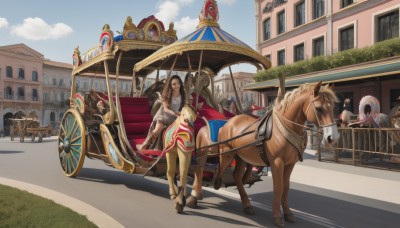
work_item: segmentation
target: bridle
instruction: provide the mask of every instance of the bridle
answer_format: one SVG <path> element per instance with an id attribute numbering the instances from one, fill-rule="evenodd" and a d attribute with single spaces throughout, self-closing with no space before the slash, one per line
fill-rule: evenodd
<path id="1" fill-rule="evenodd" d="M 334 122 L 325 125 L 321 125 L 321 122 L 319 116 L 318 118 L 316 107 L 314 102 L 316 101 L 318 97 L 313 98 L 312 99 L 313 95 L 311 95 L 311 100 L 308 105 L 305 112 L 305 116 L 307 117 L 307 115 L 308 111 L 312 103 L 312 107 L 314 111 L 314 114 L 316 118 L 318 125 L 317 130 L 315 130 L 312 128 L 308 127 L 304 125 L 299 124 L 288 119 L 282 116 L 281 116 L 284 120 L 293 124 L 301 127 L 308 130 L 321 134 L 321 132 L 323 128 L 333 126 L 337 124 Z"/>

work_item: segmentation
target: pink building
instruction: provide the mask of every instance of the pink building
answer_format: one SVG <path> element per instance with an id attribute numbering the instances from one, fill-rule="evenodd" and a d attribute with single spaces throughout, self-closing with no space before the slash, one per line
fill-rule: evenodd
<path id="1" fill-rule="evenodd" d="M 361 48 L 372 45 L 378 42 L 398 37 L 400 32 L 399 22 L 400 0 L 255 0 L 255 13 L 257 24 L 257 48 L 260 53 L 270 59 L 272 66 L 285 65 L 317 56 L 326 55 L 331 55 L 338 52 L 354 48 Z M 375 96 L 381 101 L 382 111 L 387 113 L 390 109 L 394 100 L 400 95 L 400 89 L 399 71 L 395 71 L 384 78 L 379 75 L 370 75 L 368 80 L 357 80 L 363 75 L 353 75 L 355 82 L 342 83 L 344 79 L 335 81 L 336 91 L 344 96 L 351 96 L 356 104 L 354 110 L 358 107 L 358 102 L 362 96 L 369 95 Z M 272 90 L 268 83 L 255 83 L 254 85 L 244 88 L 264 92 L 263 105 L 266 105 L 276 92 Z M 338 69 L 340 74 L 346 71 L 350 72 L 354 69 L 367 69 L 368 63 L 364 66 L 352 66 Z M 381 61 L 376 67 L 387 64 L 385 61 Z M 314 77 L 316 74 L 310 74 L 303 77 Z M 399 61 L 391 59 L 390 65 Z M 323 74 L 330 74 L 330 71 Z"/>
<path id="2" fill-rule="evenodd" d="M 396 0 L 276 0 L 255 0 L 256 7 L 257 29 L 257 47 L 261 54 L 270 58 L 272 66 L 288 64 L 301 60 L 321 55 L 329 55 L 344 50 L 355 48 L 362 48 L 390 38 L 399 37 L 399 16 L 400 2 Z"/>

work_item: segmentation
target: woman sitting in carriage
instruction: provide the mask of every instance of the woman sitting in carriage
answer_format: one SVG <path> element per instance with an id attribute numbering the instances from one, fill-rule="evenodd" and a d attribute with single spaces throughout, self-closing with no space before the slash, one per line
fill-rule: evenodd
<path id="1" fill-rule="evenodd" d="M 154 149 L 163 150 L 162 139 L 162 133 L 164 129 L 174 122 L 176 118 L 180 115 L 181 110 L 184 105 L 185 99 L 185 92 L 183 83 L 181 79 L 178 75 L 172 75 L 167 81 L 166 85 L 163 90 L 161 98 L 163 103 L 154 117 L 147 136 L 144 142 L 141 147 L 141 150 Z"/>

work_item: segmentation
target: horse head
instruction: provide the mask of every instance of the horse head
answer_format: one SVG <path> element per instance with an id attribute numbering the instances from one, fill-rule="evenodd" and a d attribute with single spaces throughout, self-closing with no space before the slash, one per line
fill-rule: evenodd
<path id="1" fill-rule="evenodd" d="M 185 105 L 182 109 L 179 117 L 180 121 L 182 121 L 190 125 L 191 126 L 193 126 L 193 124 L 197 117 L 197 114 L 194 108 L 190 105 Z"/>
<path id="2" fill-rule="evenodd" d="M 329 85 L 321 86 L 321 82 L 316 84 L 311 92 L 311 96 L 309 96 L 308 101 L 305 102 L 303 106 L 303 111 L 306 117 L 307 121 L 311 122 L 317 126 L 318 128 L 322 128 L 323 132 L 323 139 L 322 143 L 325 145 L 333 145 L 340 137 L 334 117 L 333 113 L 335 102 L 338 102 L 338 99 L 332 89 L 334 87 Z"/>

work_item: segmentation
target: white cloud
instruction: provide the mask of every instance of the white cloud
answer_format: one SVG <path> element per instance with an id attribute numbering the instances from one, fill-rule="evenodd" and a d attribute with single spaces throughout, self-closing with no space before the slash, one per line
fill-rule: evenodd
<path id="1" fill-rule="evenodd" d="M 232 5 L 236 3 L 236 0 L 219 0 L 217 3 L 224 5 Z"/>
<path id="2" fill-rule="evenodd" d="M 178 21 L 174 22 L 174 29 L 178 30 L 177 31 L 178 38 L 182 38 L 183 36 L 187 35 L 195 30 L 198 24 L 198 18 L 192 19 L 188 17 L 183 17 Z"/>
<path id="3" fill-rule="evenodd" d="M 195 1 L 193 0 L 178 0 L 177 2 L 183 5 L 189 5 Z"/>
<path id="4" fill-rule="evenodd" d="M 8 26 L 8 22 L 6 18 L 0 18 L 0 28 L 4 28 L 2 27 L 7 28 Z"/>
<path id="5" fill-rule="evenodd" d="M 170 22 L 174 21 L 177 16 L 178 16 L 180 9 L 180 7 L 178 3 L 177 2 L 169 1 L 164 1 L 159 7 L 158 11 L 155 15 L 156 18 L 167 24 Z M 179 0 L 182 1 L 186 1 L 184 0 Z M 187 1 L 189 0 L 185 0 Z"/>
<path id="6" fill-rule="evenodd" d="M 28 18 L 24 19 L 23 23 L 15 26 L 12 26 L 11 33 L 17 36 L 22 37 L 26 39 L 33 40 L 40 40 L 57 39 L 63 37 L 67 35 L 73 31 L 73 29 L 67 25 L 63 23 L 58 23 L 50 25 L 41 18 L 36 17 L 34 18 Z"/>

